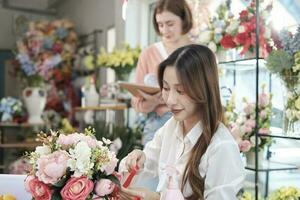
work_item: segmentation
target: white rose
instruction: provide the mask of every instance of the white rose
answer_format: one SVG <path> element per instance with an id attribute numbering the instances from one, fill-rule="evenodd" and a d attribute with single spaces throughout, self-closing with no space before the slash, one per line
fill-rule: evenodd
<path id="1" fill-rule="evenodd" d="M 39 156 L 46 155 L 50 154 L 51 152 L 51 150 L 49 146 L 44 145 L 42 146 L 37 146 L 35 150 L 35 151 Z"/>
<path id="2" fill-rule="evenodd" d="M 199 38 L 199 42 L 202 44 L 205 44 L 209 42 L 210 40 L 211 42 L 212 35 L 212 31 L 208 30 L 203 30 L 205 31 L 200 32 Z"/>
<path id="3" fill-rule="evenodd" d="M 239 26 L 238 29 L 238 33 L 242 33 L 245 32 L 245 27 L 243 26 Z"/>
<path id="4" fill-rule="evenodd" d="M 253 147 L 254 145 L 255 147 L 255 135 L 252 135 L 254 136 L 250 137 L 250 141 Z M 261 143 L 261 140 L 258 136 L 258 145 L 262 144 Z"/>
<path id="5" fill-rule="evenodd" d="M 235 33 L 234 32 L 238 27 L 239 26 L 239 22 L 237 20 L 233 20 L 230 24 L 226 29 L 226 32 L 231 34 Z"/>
<path id="6" fill-rule="evenodd" d="M 223 30 L 222 28 L 215 28 L 215 34 L 221 34 Z"/>
<path id="7" fill-rule="evenodd" d="M 215 43 L 213 42 L 209 42 L 208 47 L 215 53 L 217 51 L 217 47 Z"/>

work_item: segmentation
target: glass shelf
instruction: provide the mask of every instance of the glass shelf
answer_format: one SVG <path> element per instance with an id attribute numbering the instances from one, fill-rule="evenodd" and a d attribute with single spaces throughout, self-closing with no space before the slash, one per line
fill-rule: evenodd
<path id="1" fill-rule="evenodd" d="M 266 160 L 262 162 L 262 166 L 258 166 L 258 169 L 255 169 L 255 166 L 246 166 L 245 169 L 253 171 L 257 170 L 259 172 L 263 172 L 278 171 L 295 170 L 299 170 L 299 167 L 298 167 L 294 165 L 282 163 L 271 161 L 266 161 Z"/>
<path id="2" fill-rule="evenodd" d="M 218 64 L 220 69 L 235 70 L 255 70 L 256 68 L 256 59 L 254 58 L 251 58 L 247 59 L 243 59 L 232 61 L 225 62 L 221 62 Z M 264 68 L 266 62 L 263 58 L 259 58 L 258 60 L 259 64 L 259 68 Z"/>

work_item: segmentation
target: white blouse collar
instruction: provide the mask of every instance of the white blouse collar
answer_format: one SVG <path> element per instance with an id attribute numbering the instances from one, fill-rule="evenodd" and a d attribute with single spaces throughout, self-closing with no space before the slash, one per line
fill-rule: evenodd
<path id="1" fill-rule="evenodd" d="M 186 138 L 194 145 L 195 145 L 198 139 L 201 135 L 203 131 L 202 124 L 200 121 L 199 122 L 195 124 L 193 128 L 187 133 Z M 182 122 L 177 122 L 176 126 L 175 131 L 176 136 L 181 140 L 184 140 L 183 135 L 183 131 Z"/>

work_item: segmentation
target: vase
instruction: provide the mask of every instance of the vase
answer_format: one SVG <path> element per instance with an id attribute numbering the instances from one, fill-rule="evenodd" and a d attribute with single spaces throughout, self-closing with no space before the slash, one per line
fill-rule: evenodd
<path id="1" fill-rule="evenodd" d="M 116 79 L 120 81 L 127 81 L 129 80 L 129 76 L 132 70 L 132 67 L 131 66 L 127 66 L 127 65 L 123 67 L 119 67 L 113 68 L 115 72 Z"/>
<path id="2" fill-rule="evenodd" d="M 255 152 L 253 151 L 248 151 L 250 152 L 246 152 L 245 154 L 247 162 L 247 166 L 251 167 L 255 167 Z M 264 151 L 262 150 L 261 149 L 258 153 L 258 166 L 261 167 L 262 165 L 262 164 L 264 157 Z"/>
<path id="3" fill-rule="evenodd" d="M 28 87 L 23 90 L 23 94 L 22 94 L 25 104 L 29 116 L 28 121 L 28 123 L 37 124 L 44 123 L 43 119 L 41 117 L 45 107 L 46 103 L 46 90 L 38 87 Z"/>
<path id="4" fill-rule="evenodd" d="M 96 88 L 95 84 L 91 84 L 90 86 L 85 88 L 84 95 L 85 101 L 85 105 L 82 106 L 92 107 L 95 107 L 99 105 L 99 95 L 97 91 L 96 92 Z"/>

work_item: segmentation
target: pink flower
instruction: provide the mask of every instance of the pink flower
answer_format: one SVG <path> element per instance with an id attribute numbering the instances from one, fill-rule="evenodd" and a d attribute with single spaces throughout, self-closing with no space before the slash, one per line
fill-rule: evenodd
<path id="1" fill-rule="evenodd" d="M 65 175 L 67 167 L 67 162 L 69 158 L 68 153 L 65 151 L 56 151 L 51 154 L 45 155 L 40 157 L 37 162 L 38 168 L 38 170 L 36 174 L 40 181 L 41 181 L 47 184 L 54 184 L 64 175 Z"/>
<path id="2" fill-rule="evenodd" d="M 261 95 L 260 93 L 259 100 L 259 105 L 260 107 L 264 107 L 268 105 L 269 103 L 269 98 L 267 94 L 266 93 L 262 93 Z"/>
<path id="3" fill-rule="evenodd" d="M 37 200 L 50 200 L 51 198 L 51 193 L 52 193 L 49 187 L 49 186 L 44 183 L 40 181 L 36 178 L 32 176 L 28 176 L 25 181 L 25 187 L 26 191 L 30 192 L 34 199 Z"/>
<path id="4" fill-rule="evenodd" d="M 75 177 L 70 178 L 67 182 L 65 186 L 63 188 L 60 193 L 63 199 L 66 200 L 75 200 L 73 199 L 80 200 L 85 200 L 93 190 L 94 185 L 92 181 L 87 178 L 82 176 L 77 178 Z"/>
<path id="5" fill-rule="evenodd" d="M 245 122 L 245 126 L 247 126 L 253 128 L 255 127 L 255 122 L 256 124 L 255 120 L 251 119 L 247 119 Z"/>
<path id="6" fill-rule="evenodd" d="M 74 143 L 74 141 L 72 137 L 64 135 L 65 134 L 60 134 L 57 141 L 58 144 L 62 145 L 63 148 L 66 148 Z"/>
<path id="7" fill-rule="evenodd" d="M 262 134 L 269 134 L 269 132 L 270 132 L 268 128 L 261 128 L 260 130 L 259 128 L 259 133 Z"/>
<path id="8" fill-rule="evenodd" d="M 254 129 L 250 126 L 245 125 L 243 126 L 242 127 L 243 132 L 247 133 L 251 133 L 253 130 Z"/>
<path id="9" fill-rule="evenodd" d="M 251 147 L 251 145 L 250 141 L 246 140 L 243 140 L 243 141 L 239 143 L 239 147 L 240 151 L 245 152 L 249 151 Z"/>
<path id="10" fill-rule="evenodd" d="M 111 180 L 107 179 L 99 179 L 101 180 L 97 182 L 95 187 L 94 191 L 97 195 L 102 197 L 104 196 L 112 193 L 115 187 L 115 185 Z"/>
<path id="11" fill-rule="evenodd" d="M 241 140 L 241 134 L 240 136 L 241 133 L 238 125 L 233 125 L 232 129 L 230 129 L 230 131 L 232 135 L 238 144 Z"/>
<path id="12" fill-rule="evenodd" d="M 262 110 L 262 112 L 261 110 L 259 114 L 260 118 L 264 119 L 265 117 L 266 119 L 267 114 L 266 111 Z"/>
<path id="13" fill-rule="evenodd" d="M 110 161 L 107 165 L 104 166 L 102 171 L 105 171 L 106 175 L 109 175 L 113 173 L 117 165 L 118 160 L 114 154 L 113 155 Z"/>
<path id="14" fill-rule="evenodd" d="M 256 110 L 254 110 L 255 108 L 255 104 L 251 103 L 248 103 L 244 109 L 245 114 L 249 115 L 250 114 Z"/>

